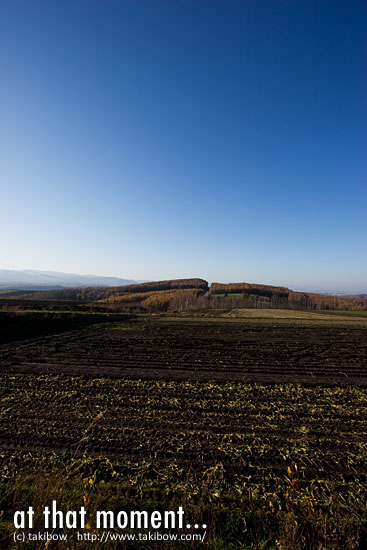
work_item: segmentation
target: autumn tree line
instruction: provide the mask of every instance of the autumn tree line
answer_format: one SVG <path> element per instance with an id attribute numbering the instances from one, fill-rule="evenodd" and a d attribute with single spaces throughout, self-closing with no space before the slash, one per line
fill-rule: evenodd
<path id="1" fill-rule="evenodd" d="M 344 298 L 312 293 L 295 292 L 287 287 L 246 283 L 212 283 L 210 287 L 207 281 L 198 278 L 150 282 L 114 287 L 90 287 L 78 289 L 68 289 L 38 292 L 22 296 L 26 299 L 43 300 L 68 300 L 87 303 L 93 302 L 113 311 L 144 311 L 148 312 L 171 311 L 180 311 L 204 309 L 264 308 L 307 310 L 367 310 L 367 298 Z"/>
<path id="2" fill-rule="evenodd" d="M 284 309 L 309 310 L 367 310 L 367 298 L 346 298 L 330 296 L 321 294 L 301 292 L 296 292 L 286 287 L 257 284 L 243 283 L 233 283 L 227 284 L 217 283 L 213 283 L 210 288 L 210 296 L 222 307 L 230 302 L 232 308 L 239 307 L 271 308 Z"/>

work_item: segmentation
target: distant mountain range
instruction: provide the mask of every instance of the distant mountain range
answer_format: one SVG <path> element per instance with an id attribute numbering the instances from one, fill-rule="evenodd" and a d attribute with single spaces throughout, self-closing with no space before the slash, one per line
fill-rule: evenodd
<path id="1" fill-rule="evenodd" d="M 91 275 L 83 275 L 49 271 L 29 270 L 16 270 L 0 269 L 0 290 L 5 290 L 9 289 L 14 290 L 55 290 L 67 288 L 74 288 L 94 286 L 119 286 L 133 284 L 141 281 L 130 280 L 114 277 L 107 277 Z"/>

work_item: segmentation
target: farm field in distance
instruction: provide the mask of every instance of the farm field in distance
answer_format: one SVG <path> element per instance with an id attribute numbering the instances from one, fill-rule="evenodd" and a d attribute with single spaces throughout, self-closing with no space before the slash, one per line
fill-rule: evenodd
<path id="1" fill-rule="evenodd" d="M 209 526 L 203 548 L 362 549 L 367 542 L 367 364 L 367 317 L 339 312 L 311 312 L 283 310 L 245 309 L 185 312 L 172 314 L 107 316 L 90 325 L 50 334 L 8 341 L 0 345 L 2 410 L 0 434 L 3 512 L 0 536 L 9 542 L 11 514 L 26 496 L 41 507 L 55 498 L 69 508 L 87 502 L 88 514 L 97 509 L 167 509 L 182 505 L 189 517 Z M 13 311 L 2 315 L 31 315 L 31 312 Z M 88 548 L 76 544 L 67 548 Z"/>

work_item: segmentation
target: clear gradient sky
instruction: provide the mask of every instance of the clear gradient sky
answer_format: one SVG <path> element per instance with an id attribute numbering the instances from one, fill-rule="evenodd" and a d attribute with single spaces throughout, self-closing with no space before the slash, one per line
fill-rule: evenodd
<path id="1" fill-rule="evenodd" d="M 0 1 L 0 217 L 1 239 L 0 266 L 106 275 L 147 280 L 199 276 L 211 281 L 243 281 L 285 285 L 298 289 L 367 291 L 367 32 L 367 3 L 363 0 L 129 0 Z"/>

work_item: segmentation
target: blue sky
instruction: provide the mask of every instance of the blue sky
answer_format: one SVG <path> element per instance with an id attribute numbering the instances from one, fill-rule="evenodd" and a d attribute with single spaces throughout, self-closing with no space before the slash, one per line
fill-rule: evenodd
<path id="1" fill-rule="evenodd" d="M 367 82 L 367 4 L 361 1 L 249 0 L 92 1 L 66 0 L 62 2 L 3 0 L 0 4 L 0 104 L 1 266 L 98 274 L 140 279 L 158 279 L 199 276 L 211 281 L 241 281 L 283 284 L 299 289 L 367 290 L 366 220 Z"/>

